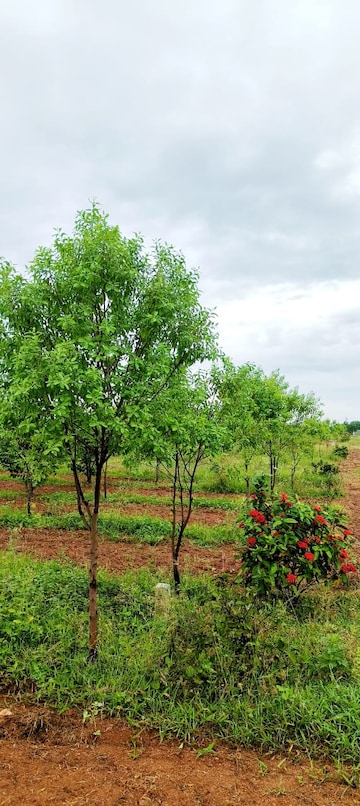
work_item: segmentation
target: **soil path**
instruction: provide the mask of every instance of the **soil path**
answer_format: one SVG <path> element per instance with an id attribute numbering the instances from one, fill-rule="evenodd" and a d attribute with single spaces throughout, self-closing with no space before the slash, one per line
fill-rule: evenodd
<path id="1" fill-rule="evenodd" d="M 234 750 L 218 745 L 205 754 L 174 742 L 159 743 L 157 736 L 149 733 L 138 733 L 116 720 L 99 719 L 83 727 L 81 712 L 72 711 L 59 716 L 48 709 L 23 703 L 9 698 L 0 701 L 0 806 L 84 806 L 89 803 L 98 806 L 156 806 L 234 806 L 239 803 L 255 806 L 301 806 L 354 806 L 360 803 L 360 790 L 350 789 L 331 765 L 311 764 L 293 751 L 291 755 L 265 755 L 241 749 Z M 17 548 L 43 557 L 65 555 L 83 564 L 87 563 L 87 533 L 56 532 L 50 535 L 23 529 L 17 537 Z M 103 542 L 100 549 L 100 564 L 110 570 L 119 571 L 149 562 L 158 567 L 169 563 L 167 546 L 144 546 Z M 342 468 L 347 494 L 340 504 L 348 510 L 353 531 L 360 539 L 360 445 L 352 449 Z M 183 563 L 193 570 L 224 570 L 234 566 L 232 548 L 202 549 L 186 547 Z M 0 536 L 0 546 L 8 545 L 9 533 L 2 529 Z"/>

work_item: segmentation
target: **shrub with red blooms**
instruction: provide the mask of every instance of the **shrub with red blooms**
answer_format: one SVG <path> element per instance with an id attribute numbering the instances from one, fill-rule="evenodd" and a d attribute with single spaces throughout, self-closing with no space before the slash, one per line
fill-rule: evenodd
<path id="1" fill-rule="evenodd" d="M 242 523 L 245 542 L 240 573 L 246 584 L 252 587 L 259 596 L 279 596 L 293 599 L 297 597 L 310 585 L 321 580 L 330 582 L 338 578 L 344 582 L 348 581 L 348 575 L 358 572 L 356 566 L 348 561 L 349 555 L 342 542 L 351 540 L 351 531 L 345 528 L 342 515 L 333 507 L 322 508 L 305 502 L 291 501 L 286 493 L 281 493 L 279 497 L 272 501 L 266 501 L 266 493 L 258 488 L 256 497 L 252 496 L 252 506 Z"/>

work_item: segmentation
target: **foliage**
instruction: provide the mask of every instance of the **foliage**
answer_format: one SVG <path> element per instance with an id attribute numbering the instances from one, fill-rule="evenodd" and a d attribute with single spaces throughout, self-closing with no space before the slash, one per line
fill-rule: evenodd
<path id="1" fill-rule="evenodd" d="M 357 572 L 356 566 L 348 562 L 349 556 L 345 546 L 351 534 L 350 530 L 346 529 L 341 516 L 337 510 L 326 509 L 306 503 L 291 501 L 284 492 L 276 499 L 268 502 L 263 488 L 260 484 L 252 499 L 252 506 L 241 525 L 246 541 L 246 546 L 242 559 L 241 575 L 247 585 L 251 586 L 257 595 L 266 597 L 279 596 L 285 599 L 295 600 L 310 584 L 322 580 L 329 582 L 339 578 L 346 583 L 349 574 Z"/>

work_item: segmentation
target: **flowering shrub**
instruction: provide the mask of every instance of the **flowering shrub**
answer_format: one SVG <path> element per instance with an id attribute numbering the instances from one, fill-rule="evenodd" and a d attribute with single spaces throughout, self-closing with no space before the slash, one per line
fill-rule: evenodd
<path id="1" fill-rule="evenodd" d="M 321 580 L 334 580 L 339 578 L 344 582 L 348 580 L 348 575 L 358 572 L 356 566 L 348 561 L 349 555 L 343 544 L 351 538 L 351 531 L 346 528 L 338 511 L 333 508 L 325 508 L 305 503 L 291 501 L 286 493 L 281 493 L 277 499 L 271 502 L 266 502 L 266 493 L 259 488 L 252 500 L 251 508 L 239 526 L 243 529 L 246 540 L 241 573 L 246 583 L 254 587 L 258 595 L 280 595 L 286 598 L 294 598 L 313 582 Z"/>

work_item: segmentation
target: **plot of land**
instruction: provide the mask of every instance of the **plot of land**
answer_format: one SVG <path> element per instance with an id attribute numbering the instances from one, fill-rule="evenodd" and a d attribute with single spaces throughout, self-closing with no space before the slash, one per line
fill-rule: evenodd
<path id="1" fill-rule="evenodd" d="M 311 764 L 292 748 L 282 755 L 262 755 L 256 752 L 199 742 L 195 748 L 188 748 L 179 741 L 159 743 L 158 735 L 138 731 L 116 720 L 95 717 L 83 724 L 82 712 L 76 710 L 59 715 L 46 708 L 23 703 L 9 697 L 0 702 L 0 806 L 43 806 L 47 804 L 77 806 L 95 803 L 99 806 L 163 804 L 169 806 L 234 806 L 238 804 L 270 804 L 333 806 L 360 803 L 359 790 L 351 789 L 345 775 L 324 763 Z M 88 536 L 86 532 L 22 527 L 16 530 L 1 529 L 0 547 L 5 548 L 11 540 L 14 549 L 43 558 L 67 557 L 86 566 L 88 554 Z M 156 545 L 103 540 L 100 547 L 100 565 L 114 573 L 148 564 L 163 570 L 170 565 L 169 549 L 166 541 Z M 208 548 L 187 543 L 182 554 L 182 566 L 190 570 L 217 573 L 237 568 L 234 546 L 224 545 Z M 347 497 L 340 504 L 348 509 L 354 534 L 360 535 L 360 450 L 354 447 L 342 467 Z M 211 509 L 195 509 L 193 522 L 210 524 L 218 523 L 235 524 L 236 512 Z M 123 509 L 166 517 L 169 511 L 168 504 L 123 504 Z M 65 483 L 59 487 L 51 486 L 39 491 L 42 496 L 71 490 L 71 484 Z M 6 501 L 5 489 L 13 494 L 22 489 L 13 482 L 2 484 L 2 503 Z M 36 511 L 47 511 L 49 505 L 39 496 Z M 170 492 L 159 488 L 157 495 L 165 498 Z M 136 493 L 141 496 L 148 493 L 140 485 Z M 118 488 L 110 486 L 109 493 L 116 493 Z M 69 511 L 71 504 L 65 503 L 63 511 Z"/>

